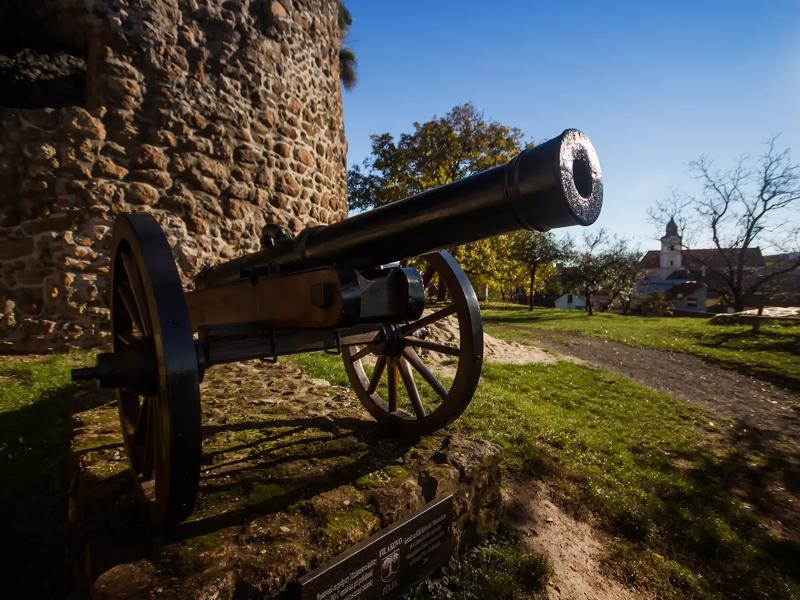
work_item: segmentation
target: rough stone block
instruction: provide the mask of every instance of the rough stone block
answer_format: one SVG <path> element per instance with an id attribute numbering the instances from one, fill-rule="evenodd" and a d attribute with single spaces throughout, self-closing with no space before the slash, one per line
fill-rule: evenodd
<path id="1" fill-rule="evenodd" d="M 147 144 L 143 144 L 134 151 L 132 162 L 133 166 L 143 169 L 150 169 L 165 170 L 169 163 L 169 159 L 161 149 L 155 146 Z"/>
<path id="2" fill-rule="evenodd" d="M 149 184 L 138 182 L 132 182 L 125 185 L 125 200 L 134 204 L 140 204 L 149 205 L 153 204 L 158 200 L 159 196 L 158 190 Z"/>

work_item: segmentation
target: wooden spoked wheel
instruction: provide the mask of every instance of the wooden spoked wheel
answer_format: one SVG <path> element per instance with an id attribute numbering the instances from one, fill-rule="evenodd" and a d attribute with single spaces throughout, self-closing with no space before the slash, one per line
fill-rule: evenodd
<path id="1" fill-rule="evenodd" d="M 440 303 L 435 303 L 419 320 L 398 324 L 384 324 L 369 342 L 342 346 L 344 366 L 351 384 L 360 401 L 376 420 L 403 434 L 412 435 L 428 434 L 453 422 L 468 406 L 480 378 L 483 354 L 483 335 L 478 302 L 470 281 L 448 252 L 437 252 L 423 256 L 423 283 L 427 289 L 434 279 L 438 279 Z M 452 315 L 457 319 L 457 339 L 444 342 L 427 339 L 426 332 Z"/>
<path id="2" fill-rule="evenodd" d="M 192 513 L 198 488 L 201 453 L 201 425 L 198 364 L 186 302 L 171 250 L 158 223 L 149 214 L 120 215 L 115 222 L 111 298 L 112 343 L 115 355 L 127 357 L 127 383 L 117 388 L 120 423 L 131 470 L 137 489 L 147 504 L 152 525 L 160 529 L 180 522 Z"/>

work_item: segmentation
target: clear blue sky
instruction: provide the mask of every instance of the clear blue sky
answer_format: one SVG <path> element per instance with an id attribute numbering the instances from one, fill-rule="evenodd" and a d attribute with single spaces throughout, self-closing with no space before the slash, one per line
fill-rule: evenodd
<path id="1" fill-rule="evenodd" d="M 689 191 L 698 189 L 687 168 L 688 161 L 705 152 L 721 167 L 731 166 L 738 155 L 761 152 L 760 142 L 773 133 L 782 132 L 780 144 L 793 148 L 793 158 L 800 162 L 800 0 L 585 2 L 542 1 L 484 2 L 440 0 L 393 2 L 346 0 L 354 20 L 347 43 L 357 52 L 359 83 L 353 92 L 344 92 L 346 133 L 349 144 L 348 164 L 360 163 L 370 152 L 370 133 L 410 131 L 412 122 L 444 114 L 455 105 L 470 100 L 491 119 L 517 127 L 536 142 L 549 138 L 570 127 L 583 129 L 598 149 L 605 181 L 605 205 L 597 225 L 637 240 L 642 250 L 655 247 L 653 228 L 646 222 L 646 208 L 674 188 Z"/>

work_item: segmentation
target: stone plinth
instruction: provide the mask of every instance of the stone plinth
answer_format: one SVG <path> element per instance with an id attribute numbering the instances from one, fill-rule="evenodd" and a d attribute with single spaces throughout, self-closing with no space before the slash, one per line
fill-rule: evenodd
<path id="1" fill-rule="evenodd" d="M 203 384 L 204 420 L 204 465 L 196 514 L 170 534 L 154 535 L 131 495 L 124 452 L 121 446 L 115 406 L 109 394 L 84 388 L 75 395 L 74 477 L 70 513 L 74 528 L 75 577 L 99 599 L 141 596 L 221 598 L 278 596 L 289 582 L 435 498 L 454 493 L 456 546 L 464 548 L 496 529 L 501 513 L 499 449 L 490 443 L 444 432 L 408 444 L 388 437 L 368 417 L 349 390 L 308 378 L 292 366 L 252 362 L 210 369 Z"/>

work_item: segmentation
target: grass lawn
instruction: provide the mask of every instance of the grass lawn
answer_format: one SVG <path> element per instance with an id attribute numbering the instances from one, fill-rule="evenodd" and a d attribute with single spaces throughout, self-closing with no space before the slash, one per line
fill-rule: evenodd
<path id="1" fill-rule="evenodd" d="M 780 510 L 800 495 L 800 464 L 795 441 L 778 438 L 753 442 L 726 440 L 702 412 L 600 369 L 563 362 L 543 365 L 484 365 L 484 376 L 472 405 L 453 427 L 498 443 L 504 450 L 507 469 L 544 478 L 570 512 L 594 518 L 612 537 L 607 567 L 623 580 L 653 591 L 658 598 L 800 598 L 800 546 L 770 532 L 765 515 L 780 520 Z M 70 576 L 65 559 L 68 543 L 66 514 L 68 483 L 70 367 L 87 362 L 85 355 L 57 355 L 44 358 L 0 357 L 0 474 L 3 478 L 0 505 L 4 518 L 6 556 L 6 591 L 35 589 L 41 597 L 62 597 Z M 340 357 L 316 353 L 292 358 L 312 375 L 347 386 Z M 498 563 L 504 570 L 527 559 L 502 545 L 473 557 L 479 564 Z"/>
<path id="2" fill-rule="evenodd" d="M 703 413 L 632 382 L 598 369 L 564 362 L 542 365 L 484 365 L 484 376 L 471 406 L 454 426 L 499 444 L 504 450 L 507 469 L 544 477 L 570 511 L 578 515 L 594 515 L 614 539 L 607 565 L 621 580 L 653 590 L 659 598 L 800 598 L 800 547 L 772 536 L 756 516 L 759 506 L 774 506 L 786 502 L 787 489 L 797 495 L 800 482 L 798 462 L 773 461 L 773 456 L 761 449 L 730 445 Z M 317 353 L 292 358 L 312 374 L 346 386 L 346 380 L 339 358 Z M 774 445 L 789 444 L 788 440 L 774 440 Z"/>
<path id="3" fill-rule="evenodd" d="M 24 357 L 0 356 L 0 491 L 1 547 L 3 553 L 4 597 L 63 598 L 70 588 L 70 567 L 68 561 L 69 533 L 67 517 L 69 480 L 70 400 L 73 387 L 69 380 L 69 368 L 86 363 L 86 355 L 74 354 L 43 357 Z"/>
<path id="4" fill-rule="evenodd" d="M 668 318 L 628 316 L 599 312 L 590 317 L 584 311 L 536 308 L 532 311 L 520 306 L 509 305 L 501 307 L 492 306 L 483 310 L 486 331 L 497 337 L 519 341 L 530 341 L 535 338 L 535 329 L 555 330 L 591 336 L 632 345 L 697 355 L 711 361 L 755 375 L 765 377 L 800 388 L 800 326 L 786 325 L 763 325 L 759 333 L 754 333 L 749 325 L 717 325 L 700 318 Z"/>

